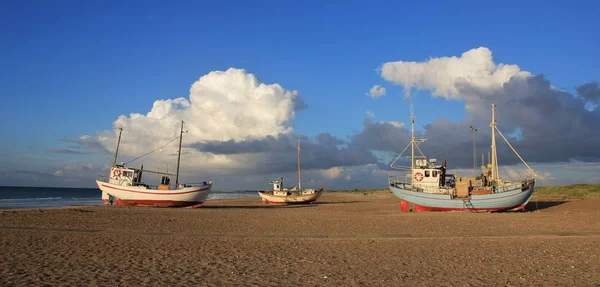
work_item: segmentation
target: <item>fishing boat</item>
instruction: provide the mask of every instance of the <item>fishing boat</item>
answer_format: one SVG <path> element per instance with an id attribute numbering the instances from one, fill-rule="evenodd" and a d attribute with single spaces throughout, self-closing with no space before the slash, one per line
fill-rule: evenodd
<path id="1" fill-rule="evenodd" d="M 298 178 L 298 185 L 290 188 L 284 188 L 283 176 L 278 180 L 269 181 L 273 185 L 273 190 L 257 191 L 262 199 L 262 203 L 267 204 L 275 205 L 296 204 L 311 203 L 317 200 L 322 195 L 323 187 L 316 189 L 306 188 L 308 189 L 302 189 L 301 185 L 300 152 L 300 145 L 299 142 L 297 146 Z"/>
<path id="2" fill-rule="evenodd" d="M 131 206 L 181 207 L 200 207 L 206 200 L 211 191 L 212 182 L 184 183 L 179 183 L 179 171 L 181 156 L 181 148 L 184 123 L 182 120 L 179 138 L 179 145 L 177 167 L 175 177 L 175 185 L 171 184 L 170 176 L 174 175 L 166 172 L 162 172 L 143 169 L 143 164 L 139 169 L 125 166 L 125 164 L 117 164 L 118 154 L 122 131 L 121 127 L 120 131 L 114 160 L 108 177 L 101 176 L 95 181 L 102 192 L 102 199 L 104 204 Z M 151 186 L 142 182 L 142 177 L 143 173 L 151 173 L 161 175 L 161 183 L 157 186 Z"/>
<path id="3" fill-rule="evenodd" d="M 469 211 L 476 212 L 509 211 L 523 210 L 533 195 L 537 176 L 531 168 L 517 152 L 497 127 L 495 118 L 496 104 L 492 104 L 491 139 L 491 153 L 488 157 L 490 163 L 481 166 L 481 170 L 478 176 L 468 177 L 460 177 L 453 174 L 447 174 L 446 160 L 443 160 L 441 165 L 436 165 L 436 159 L 429 159 L 424 155 L 419 147 L 427 139 L 416 139 L 414 129 L 415 119 L 411 108 L 411 141 L 397 158 L 392 162 L 391 167 L 409 171 L 410 181 L 396 178 L 390 178 L 388 184 L 391 192 L 401 200 L 400 204 L 402 211 Z M 506 181 L 499 174 L 495 132 L 498 132 L 511 149 L 532 173 L 533 177 L 525 177 L 516 182 Z M 411 148 L 411 167 L 401 167 L 393 165 L 410 146 Z M 414 155 L 416 150 L 421 155 Z"/>

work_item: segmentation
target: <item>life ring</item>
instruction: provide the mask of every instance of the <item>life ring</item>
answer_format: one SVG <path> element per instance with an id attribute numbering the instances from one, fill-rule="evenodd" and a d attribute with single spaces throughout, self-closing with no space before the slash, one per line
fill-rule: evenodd
<path id="1" fill-rule="evenodd" d="M 414 179 L 418 182 L 422 181 L 423 179 L 423 174 L 420 172 L 416 172 L 414 176 Z"/>
<path id="2" fill-rule="evenodd" d="M 120 177 L 121 175 L 121 171 L 120 169 L 116 169 L 114 170 L 113 171 L 113 177 Z"/>

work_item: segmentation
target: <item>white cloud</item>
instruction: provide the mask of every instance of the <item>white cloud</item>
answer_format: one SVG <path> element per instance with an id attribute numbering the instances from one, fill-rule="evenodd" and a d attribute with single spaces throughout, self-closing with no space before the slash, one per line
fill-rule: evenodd
<path id="1" fill-rule="evenodd" d="M 63 175 L 63 171 L 61 170 L 57 170 L 52 174 L 55 176 L 59 177 Z"/>
<path id="2" fill-rule="evenodd" d="M 525 167 L 521 165 L 517 166 L 514 166 L 503 166 L 499 167 L 500 177 L 506 180 L 513 180 L 511 181 L 519 180 L 525 178 L 530 178 L 534 175 Z M 536 173 L 538 179 L 542 180 L 555 179 L 549 172 L 544 172 L 539 174 Z"/>
<path id="3" fill-rule="evenodd" d="M 385 95 L 386 93 L 386 88 L 379 85 L 374 85 L 365 95 L 376 99 Z"/>
<path id="4" fill-rule="evenodd" d="M 225 71 L 215 71 L 203 76 L 191 86 L 189 99 L 183 98 L 160 100 L 155 101 L 151 110 L 145 115 L 135 113 L 128 116 L 121 116 L 112 124 L 116 128 L 122 127 L 127 132 L 123 138 L 124 152 L 140 151 L 138 147 L 148 148 L 157 147 L 178 135 L 181 120 L 185 121 L 185 129 L 189 131 L 185 136 L 186 142 L 197 142 L 203 140 L 219 140 L 261 138 L 265 136 L 291 133 L 292 129 L 289 124 L 295 115 L 294 101 L 298 95 L 298 91 L 290 91 L 286 90 L 278 84 L 266 84 L 259 82 L 255 76 L 241 69 L 231 68 Z M 115 143 L 111 141 L 106 147 L 110 149 Z"/>
<path id="5" fill-rule="evenodd" d="M 408 94 L 411 88 L 431 90 L 433 95 L 448 98 L 463 98 L 458 87 L 465 84 L 474 87 L 491 90 L 499 89 L 514 76 L 519 77 L 528 77 L 532 75 L 528 72 L 522 70 L 516 65 L 495 64 L 492 57 L 492 53 L 488 48 L 480 47 L 463 53 L 460 57 L 446 57 L 432 58 L 424 62 L 407 62 L 401 61 L 384 63 L 380 69 L 382 77 L 386 80 L 403 86 Z"/>
<path id="6" fill-rule="evenodd" d="M 400 129 L 404 128 L 404 123 L 401 123 L 396 121 L 392 121 L 386 122 L 382 121 L 379 123 L 386 123 L 392 125 L 392 126 Z"/>
<path id="7" fill-rule="evenodd" d="M 119 154 L 130 158 L 161 147 L 179 135 L 181 120 L 185 121 L 184 145 L 205 141 L 218 141 L 259 139 L 268 136 L 288 135 L 293 133 L 292 125 L 296 110 L 305 107 L 297 91 L 286 90 L 278 84 L 266 84 L 261 82 L 252 74 L 242 69 L 231 68 L 225 71 L 215 71 L 208 73 L 191 85 L 189 98 L 164 99 L 155 101 L 150 111 L 145 114 L 134 113 L 120 116 L 113 124 L 115 131 L 103 131 L 94 136 L 84 135 L 77 139 L 71 141 L 90 146 L 99 145 L 110 152 L 114 152 L 119 128 L 124 128 Z M 237 164 L 229 156 L 203 154 L 192 148 L 184 148 L 182 152 L 186 154 L 182 163 L 199 167 L 223 168 Z M 173 154 L 177 152 L 177 140 L 159 151 L 147 157 L 155 160 L 156 164 L 164 166 L 168 159 L 173 166 Z"/>
<path id="8" fill-rule="evenodd" d="M 375 116 L 375 115 L 372 111 L 368 110 L 366 112 L 366 117 L 369 118 L 374 118 Z"/>
<path id="9" fill-rule="evenodd" d="M 320 169 L 320 174 L 324 177 L 331 180 L 332 179 L 334 179 L 340 176 L 344 170 L 344 168 L 342 167 L 332 167 L 332 168 L 321 170 Z"/>

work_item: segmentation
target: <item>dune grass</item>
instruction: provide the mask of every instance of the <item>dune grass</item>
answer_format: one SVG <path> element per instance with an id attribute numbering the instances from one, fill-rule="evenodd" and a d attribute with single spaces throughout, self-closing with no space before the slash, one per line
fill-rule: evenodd
<path id="1" fill-rule="evenodd" d="M 350 189 L 348 190 L 326 190 L 326 192 L 333 192 L 352 193 L 361 193 L 366 195 L 375 194 L 389 193 L 392 192 L 388 189 Z"/>
<path id="2" fill-rule="evenodd" d="M 572 184 L 574 185 L 554 186 L 544 186 L 536 187 L 536 190 L 533 196 L 537 198 L 550 199 L 559 199 L 564 200 L 577 199 L 600 198 L 600 184 Z"/>

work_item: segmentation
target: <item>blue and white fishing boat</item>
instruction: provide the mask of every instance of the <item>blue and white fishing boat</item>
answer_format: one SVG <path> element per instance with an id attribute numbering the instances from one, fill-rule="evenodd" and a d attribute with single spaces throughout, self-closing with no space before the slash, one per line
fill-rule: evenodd
<path id="1" fill-rule="evenodd" d="M 401 209 L 406 212 L 411 210 L 420 211 L 511 211 L 524 209 L 534 192 L 536 174 L 516 151 L 497 127 L 495 118 L 496 104 L 492 104 L 492 119 L 490 126 L 492 130 L 490 163 L 482 166 L 480 175 L 473 177 L 458 177 L 452 174 L 447 174 L 446 160 L 442 161 L 442 165 L 436 165 L 436 160 L 427 158 L 418 146 L 427 139 L 416 140 L 414 130 L 415 119 L 411 110 L 411 141 L 400 155 L 392 163 L 390 167 L 409 171 L 410 181 L 393 178 L 389 178 L 389 187 L 392 193 L 401 200 Z M 534 176 L 521 179 L 517 182 L 504 181 L 499 173 L 497 159 L 495 136 L 496 130 Z M 411 148 L 411 166 L 404 167 L 394 166 L 395 163 L 410 146 Z M 421 154 L 415 157 L 415 151 Z"/>

